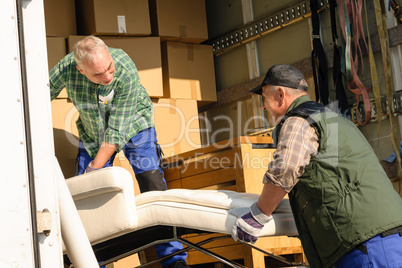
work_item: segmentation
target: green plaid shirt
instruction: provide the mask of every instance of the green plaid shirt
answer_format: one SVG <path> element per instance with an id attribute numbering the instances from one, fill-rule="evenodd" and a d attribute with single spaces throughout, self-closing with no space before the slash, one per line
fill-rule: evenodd
<path id="1" fill-rule="evenodd" d="M 152 119 L 153 106 L 148 94 L 140 82 L 136 66 L 130 58 L 123 50 L 119 49 L 109 48 L 109 51 L 114 61 L 115 67 L 115 73 L 113 82 L 106 86 L 93 83 L 85 76 L 80 73 L 77 69 L 73 53 L 66 55 L 49 73 L 51 100 L 57 97 L 63 88 L 67 88 L 67 93 L 79 113 L 79 117 L 76 122 L 80 139 L 82 140 L 87 151 L 91 157 L 95 157 L 103 141 L 113 144 L 118 144 L 118 152 L 134 136 L 140 131 L 153 126 Z M 113 98 L 106 102 L 101 101 L 99 96 L 108 96 L 114 90 Z"/>

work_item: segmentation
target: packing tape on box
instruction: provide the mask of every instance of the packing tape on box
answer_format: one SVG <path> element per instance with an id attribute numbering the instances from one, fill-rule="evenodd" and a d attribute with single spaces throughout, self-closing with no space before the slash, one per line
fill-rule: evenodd
<path id="1" fill-rule="evenodd" d="M 170 105 L 174 107 L 169 108 L 169 114 L 173 114 L 171 115 L 177 114 L 177 110 L 175 109 L 177 109 L 176 100 L 174 99 L 170 99 L 169 102 Z"/>
<path id="2" fill-rule="evenodd" d="M 198 85 L 197 81 L 191 80 L 190 82 L 191 98 L 192 99 L 197 100 L 198 98 Z"/>
<path id="3" fill-rule="evenodd" d="M 119 15 L 117 16 L 118 28 L 118 33 L 127 33 L 126 24 L 126 20 L 124 15 Z"/>
<path id="4" fill-rule="evenodd" d="M 179 25 L 179 30 L 180 38 L 187 37 L 186 28 L 186 26 L 184 25 Z"/>
<path id="5" fill-rule="evenodd" d="M 173 150 L 174 154 L 177 154 L 175 155 L 182 153 L 182 151 L 180 141 L 178 143 L 174 145 Z"/>

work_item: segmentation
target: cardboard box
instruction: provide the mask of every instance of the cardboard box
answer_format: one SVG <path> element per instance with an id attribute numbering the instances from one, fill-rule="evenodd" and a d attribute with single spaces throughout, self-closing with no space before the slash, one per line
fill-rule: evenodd
<path id="1" fill-rule="evenodd" d="M 51 102 L 52 118 L 55 153 L 65 178 L 69 178 L 75 176 L 76 170 L 76 159 L 78 152 L 78 143 L 79 139 L 78 135 L 78 131 L 75 123 L 79 116 L 78 112 L 73 105 L 68 99 L 56 99 Z"/>
<path id="2" fill-rule="evenodd" d="M 214 65 L 214 61 L 212 47 L 208 45 L 190 44 L 175 42 L 166 42 L 162 44 L 162 62 L 164 95 L 166 98 L 179 99 L 193 99 L 198 101 L 198 105 L 201 106 L 217 101 Z"/>
<path id="3" fill-rule="evenodd" d="M 57 157 L 57 159 L 63 174 L 66 179 L 69 178 L 74 177 L 76 173 L 76 158 L 70 159 L 65 159 Z"/>
<path id="4" fill-rule="evenodd" d="M 78 35 L 89 35 L 93 34 L 110 35 L 122 35 L 149 36 L 151 33 L 151 28 L 149 11 L 148 0 L 116 0 L 112 1 L 106 0 L 81 0 L 76 2 L 77 22 L 77 29 Z"/>
<path id="5" fill-rule="evenodd" d="M 67 99 L 56 99 L 51 102 L 52 117 L 52 121 L 54 134 L 55 154 L 58 159 L 75 159 L 77 155 L 78 151 L 78 147 L 79 137 L 77 128 L 75 123 L 79 116 L 79 114 L 72 102 Z"/>
<path id="6" fill-rule="evenodd" d="M 46 36 L 55 36 L 68 38 L 68 35 L 76 35 L 77 33 L 76 25 L 75 0 L 44 0 L 45 25 L 46 29 Z"/>
<path id="7" fill-rule="evenodd" d="M 197 102 L 193 100 L 155 99 L 152 99 L 154 107 L 153 120 L 157 134 L 158 143 L 159 143 L 163 151 L 165 157 L 167 157 L 199 148 L 201 147 L 201 142 L 198 115 Z"/>
<path id="8" fill-rule="evenodd" d="M 151 23 L 152 27 L 152 34 L 161 37 L 162 40 L 177 41 L 189 43 L 200 43 L 208 39 L 208 34 L 206 14 L 205 1 L 203 0 L 150 0 Z"/>
<path id="9" fill-rule="evenodd" d="M 46 37 L 47 47 L 48 66 L 49 72 L 67 53 L 66 42 L 66 38 L 62 37 Z"/>
<path id="10" fill-rule="evenodd" d="M 46 37 L 47 44 L 47 48 L 48 66 L 49 72 L 67 53 L 66 38 L 62 37 Z M 63 89 L 57 98 L 68 98 L 67 93 L 65 89 Z"/>
<path id="11" fill-rule="evenodd" d="M 102 38 L 108 46 L 115 48 L 121 48 L 127 53 L 136 65 L 141 81 L 141 83 L 151 97 L 163 97 L 162 61 L 161 56 L 160 38 L 156 37 L 109 37 L 103 36 L 99 38 Z"/>
<path id="12" fill-rule="evenodd" d="M 121 48 L 128 54 L 135 64 L 138 70 L 139 76 L 141 80 L 141 83 L 147 91 L 150 97 L 163 97 L 162 65 L 161 56 L 160 39 L 157 37 L 122 37 L 98 36 L 110 47 L 117 48 Z M 75 43 L 82 39 L 85 36 L 69 36 L 68 41 L 68 46 L 69 52 L 71 52 Z"/>
<path id="13" fill-rule="evenodd" d="M 120 151 L 118 154 L 117 153 L 113 162 L 113 166 L 116 166 L 121 167 L 129 171 L 133 179 L 134 189 L 134 194 L 136 195 L 140 194 L 140 189 L 133 170 L 130 163 L 126 157 L 125 156 L 123 151 Z"/>
<path id="14" fill-rule="evenodd" d="M 140 266 L 141 264 L 139 257 L 139 253 L 137 253 L 129 256 L 107 265 L 106 268 L 128 268 Z"/>
<path id="15" fill-rule="evenodd" d="M 266 130 L 271 127 L 268 121 L 268 112 L 262 110 L 263 101 L 262 96 L 254 94 L 245 98 L 232 102 L 212 108 L 200 114 L 200 127 L 203 131 L 201 133 L 202 145 L 204 146 L 241 136 L 246 136 Z"/>

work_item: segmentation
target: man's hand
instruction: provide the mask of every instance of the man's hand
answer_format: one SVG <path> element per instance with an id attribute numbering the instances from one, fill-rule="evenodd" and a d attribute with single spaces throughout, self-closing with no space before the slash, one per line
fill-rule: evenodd
<path id="1" fill-rule="evenodd" d="M 235 223 L 232 230 L 232 236 L 234 240 L 238 240 L 243 242 L 247 242 L 253 244 L 258 240 L 258 237 L 264 225 L 268 223 L 274 217 L 265 215 L 258 207 L 256 202 L 249 208 L 233 209 L 229 212 L 239 217 L 238 218 Z"/>
<path id="2" fill-rule="evenodd" d="M 111 157 L 118 147 L 118 144 L 111 144 L 104 141 L 98 151 L 97 154 L 93 160 L 89 164 L 85 171 L 85 173 L 87 173 L 103 168 L 107 162 Z"/>
<path id="3" fill-rule="evenodd" d="M 98 168 L 93 168 L 92 165 L 92 160 L 88 165 L 85 171 L 85 173 L 87 173 L 100 169 Z"/>

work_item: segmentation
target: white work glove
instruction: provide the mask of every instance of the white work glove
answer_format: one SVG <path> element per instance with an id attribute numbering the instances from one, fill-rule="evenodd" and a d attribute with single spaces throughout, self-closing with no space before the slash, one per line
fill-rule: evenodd
<path id="1" fill-rule="evenodd" d="M 240 208 L 232 209 L 228 212 L 238 217 L 232 229 L 232 236 L 235 241 L 240 240 L 238 241 L 247 242 L 253 244 L 258 240 L 258 237 L 261 232 L 264 225 L 274 218 L 265 214 L 258 208 L 257 203 L 255 203 L 248 208 Z"/>

